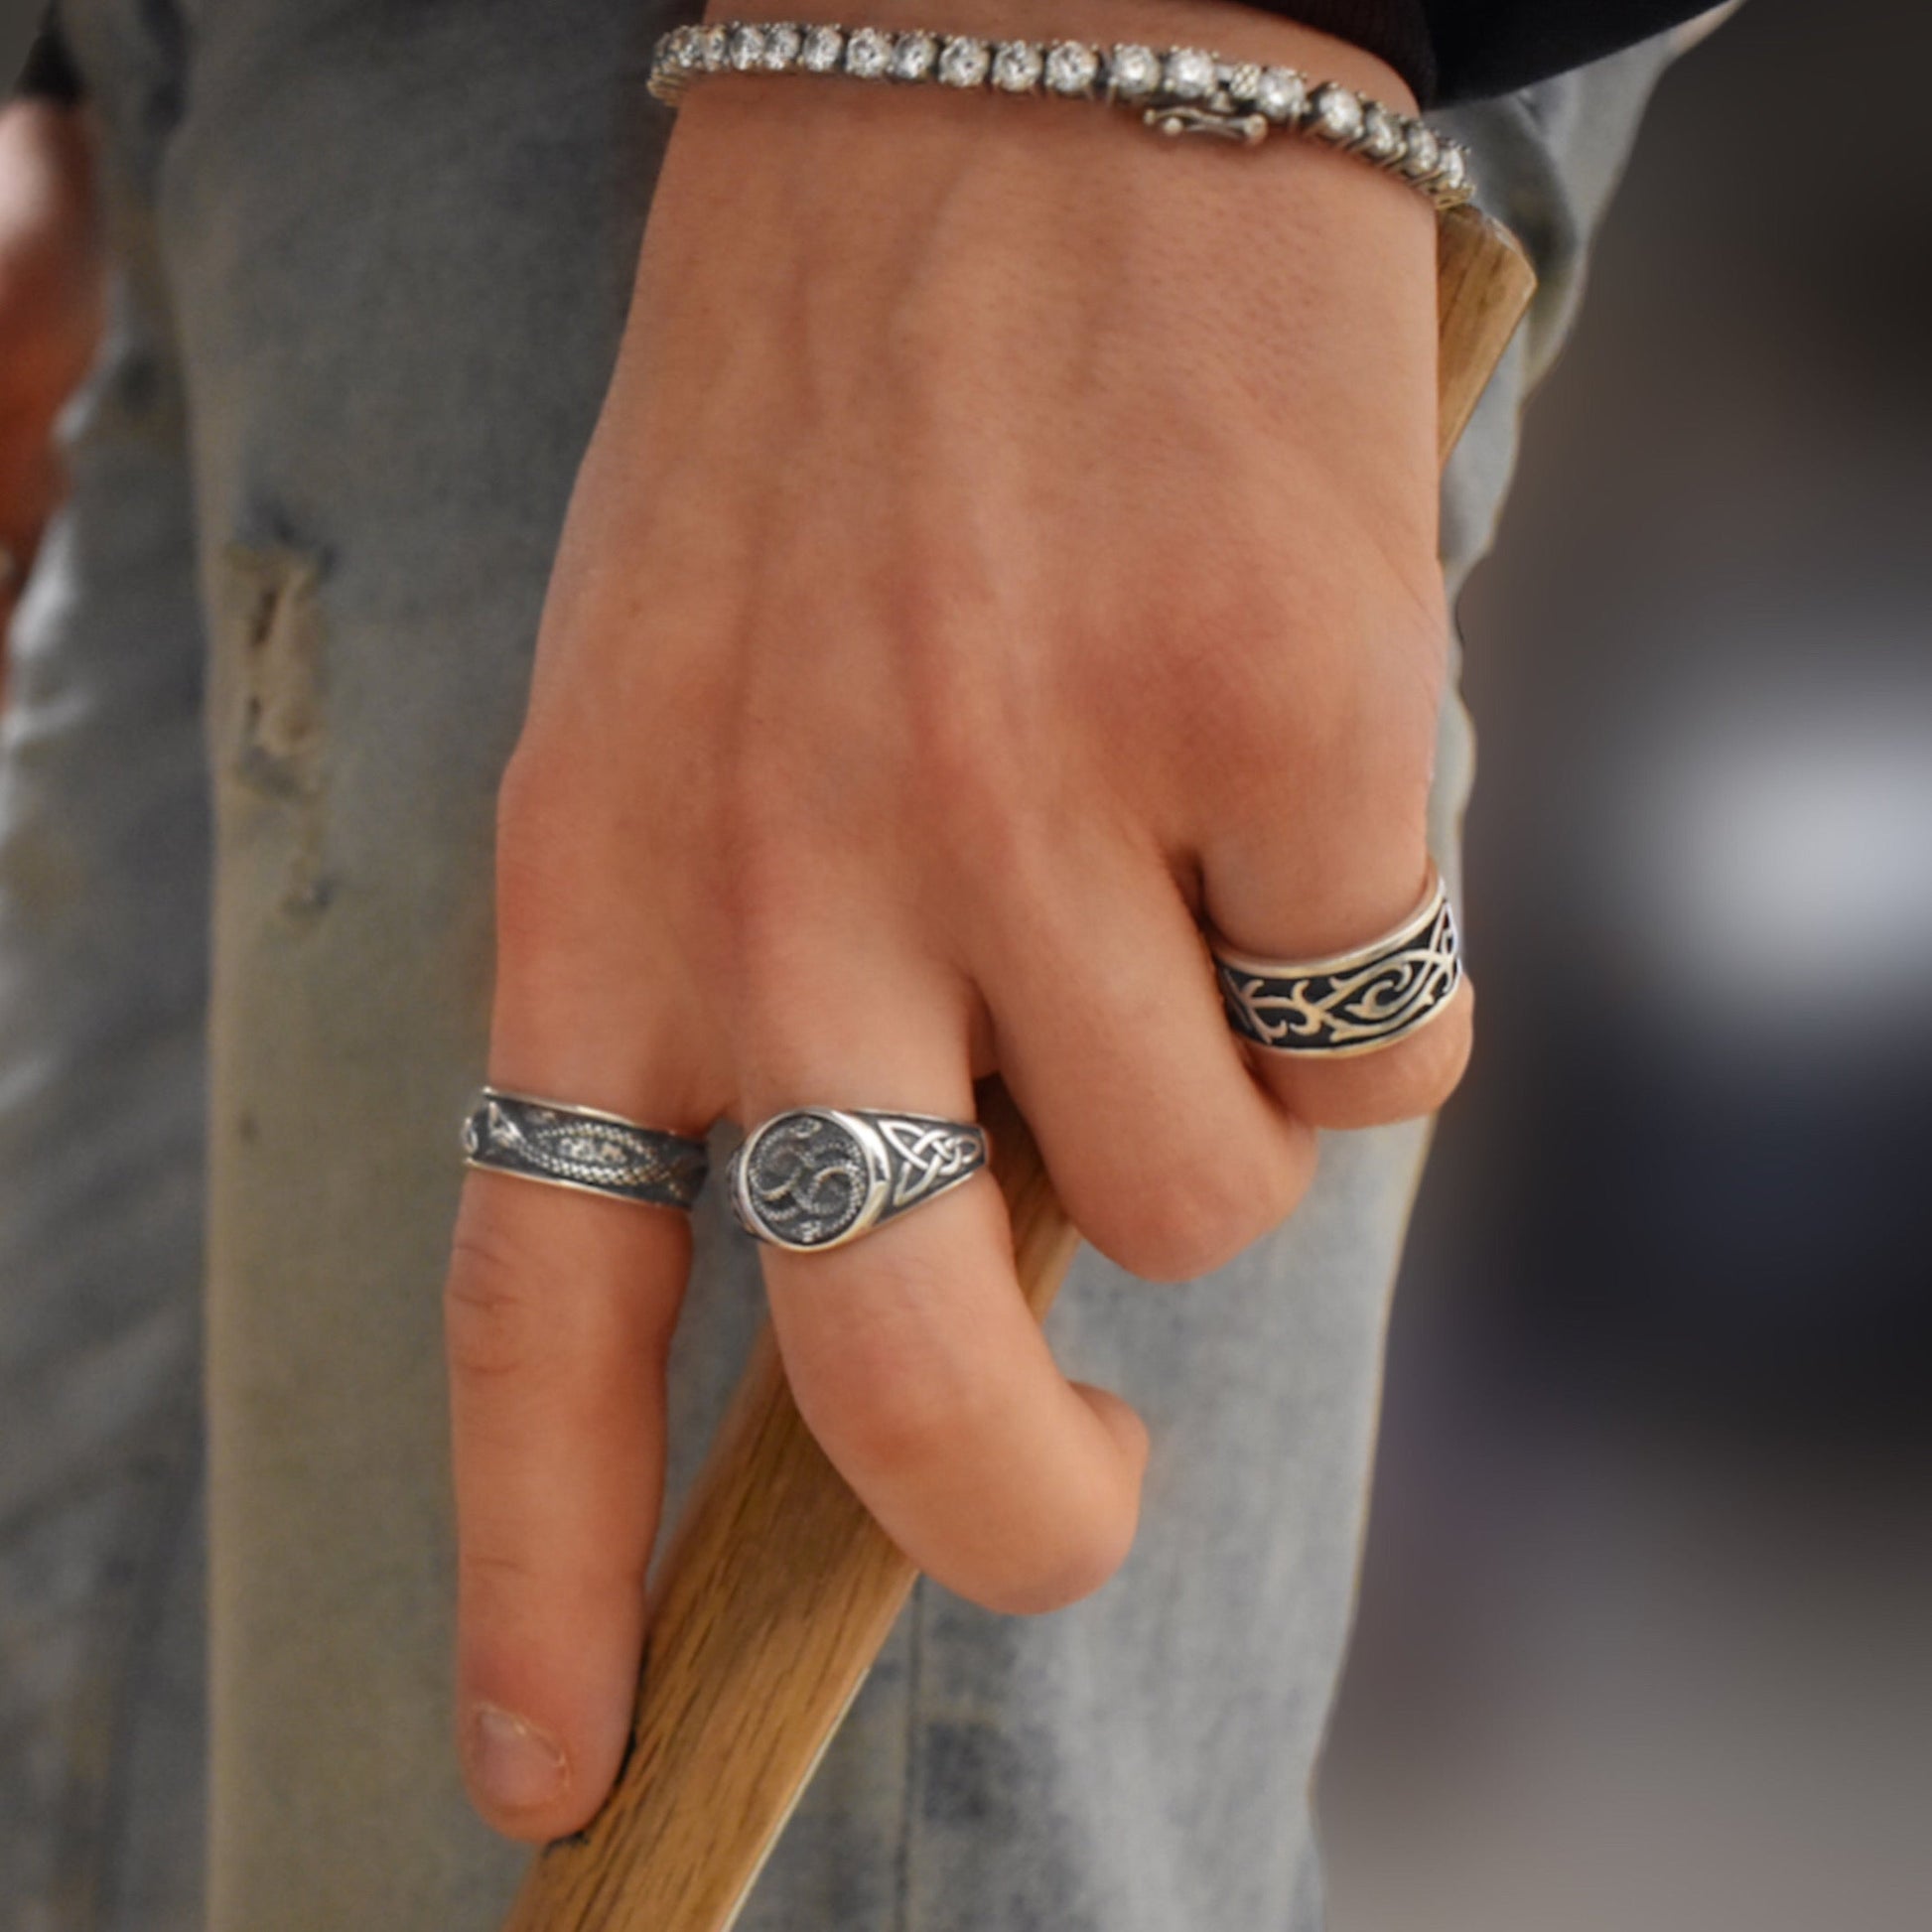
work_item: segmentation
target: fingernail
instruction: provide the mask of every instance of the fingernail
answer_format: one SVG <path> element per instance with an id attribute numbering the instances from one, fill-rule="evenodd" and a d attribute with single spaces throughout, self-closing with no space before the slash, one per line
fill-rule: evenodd
<path id="1" fill-rule="evenodd" d="M 564 1753 L 547 1735 L 513 1715 L 489 1705 L 476 1707 L 471 1723 L 471 1764 L 476 1783 L 491 1805 L 508 1813 L 546 1806 L 562 1794 L 568 1782 Z"/>

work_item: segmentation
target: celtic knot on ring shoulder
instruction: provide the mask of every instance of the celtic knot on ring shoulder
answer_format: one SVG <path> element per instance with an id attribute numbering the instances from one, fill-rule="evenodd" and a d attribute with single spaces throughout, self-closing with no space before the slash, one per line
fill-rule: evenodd
<path id="1" fill-rule="evenodd" d="M 1381 940 L 1346 954 L 1310 962 L 1270 962 L 1209 941 L 1228 1023 L 1243 1036 L 1269 1051 L 1337 1057 L 1372 1051 L 1395 1043 L 1439 1015 L 1462 981 L 1459 940 L 1452 908 L 1439 881 L 1418 912 Z"/>
<path id="2" fill-rule="evenodd" d="M 880 1117 L 879 1129 L 898 1163 L 892 1185 L 891 1204 L 896 1209 L 908 1207 L 976 1170 L 984 1160 L 986 1139 L 979 1128 L 961 1128 L 947 1122 L 927 1122 L 903 1118 Z"/>

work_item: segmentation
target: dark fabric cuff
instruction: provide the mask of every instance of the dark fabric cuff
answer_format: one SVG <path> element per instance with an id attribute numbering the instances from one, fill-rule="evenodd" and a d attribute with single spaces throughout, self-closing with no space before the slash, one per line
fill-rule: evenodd
<path id="1" fill-rule="evenodd" d="M 1252 0 L 1256 6 L 1352 43 L 1376 55 L 1401 72 L 1424 107 L 1498 95 L 1595 61 L 1685 22 L 1706 10 L 1714 0 Z"/>
<path id="2" fill-rule="evenodd" d="M 1436 97 L 1438 78 L 1431 27 L 1425 0 L 1263 0 L 1267 10 L 1355 45 L 1379 58 L 1402 74 L 1420 103 L 1427 105 Z"/>
<path id="3" fill-rule="evenodd" d="M 1710 9 L 1715 0 L 1428 0 L 1440 99 L 1446 101 L 1493 97 L 1595 61 L 1683 24 Z"/>
<path id="4" fill-rule="evenodd" d="M 67 105 L 76 104 L 84 95 L 84 87 L 51 10 L 30 48 L 15 88 L 16 96 L 44 99 Z"/>

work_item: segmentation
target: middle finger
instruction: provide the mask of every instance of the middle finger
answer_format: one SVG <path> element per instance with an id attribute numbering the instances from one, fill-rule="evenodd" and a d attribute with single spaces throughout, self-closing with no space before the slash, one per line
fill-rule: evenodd
<path id="1" fill-rule="evenodd" d="M 821 1446 L 904 1554 L 944 1585 L 991 1608 L 1024 1612 L 1052 1608 L 1093 1590 L 1122 1561 L 1134 1533 L 1147 1437 L 1136 1415 L 1120 1399 L 1064 1378 L 1017 1283 L 1008 1215 L 997 1185 L 985 1171 L 845 1246 L 807 1254 L 766 1246 L 763 1270 L 777 1338 L 800 1412 Z M 974 1107 L 969 1059 L 971 989 L 955 970 L 895 933 L 891 918 L 852 916 L 833 934 L 789 946 L 775 997 L 751 997 L 740 1016 L 742 1115 L 749 1128 L 793 1106 L 855 1107 L 971 1121 Z M 840 987 L 839 1000 L 797 1002 L 785 986 Z"/>

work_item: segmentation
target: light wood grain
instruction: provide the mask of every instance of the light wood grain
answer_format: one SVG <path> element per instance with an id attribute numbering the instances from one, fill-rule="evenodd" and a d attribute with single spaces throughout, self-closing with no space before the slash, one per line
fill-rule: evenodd
<path id="1" fill-rule="evenodd" d="M 1447 214 L 1438 224 L 1439 383 L 1439 450 L 1446 464 L 1535 293 L 1536 279 L 1529 261 L 1511 234 L 1470 206 Z"/>
<path id="2" fill-rule="evenodd" d="M 916 1575 L 822 1454 L 792 1403 L 767 1323 L 665 1556 L 648 1620 L 645 1663 L 631 1747 L 611 1800 L 584 1834 L 546 1850 L 534 1863 L 504 1932 L 725 1932 L 904 1601 Z M 1440 223 L 1441 394 L 1446 458 L 1527 304 L 1534 278 L 1514 241 L 1470 209 Z M 996 1078 L 980 1086 L 981 1117 L 994 1138 L 994 1172 L 1012 1214 L 1019 1278 L 1035 1313 L 1046 1313 L 1077 1245 L 1024 1122 Z"/>

